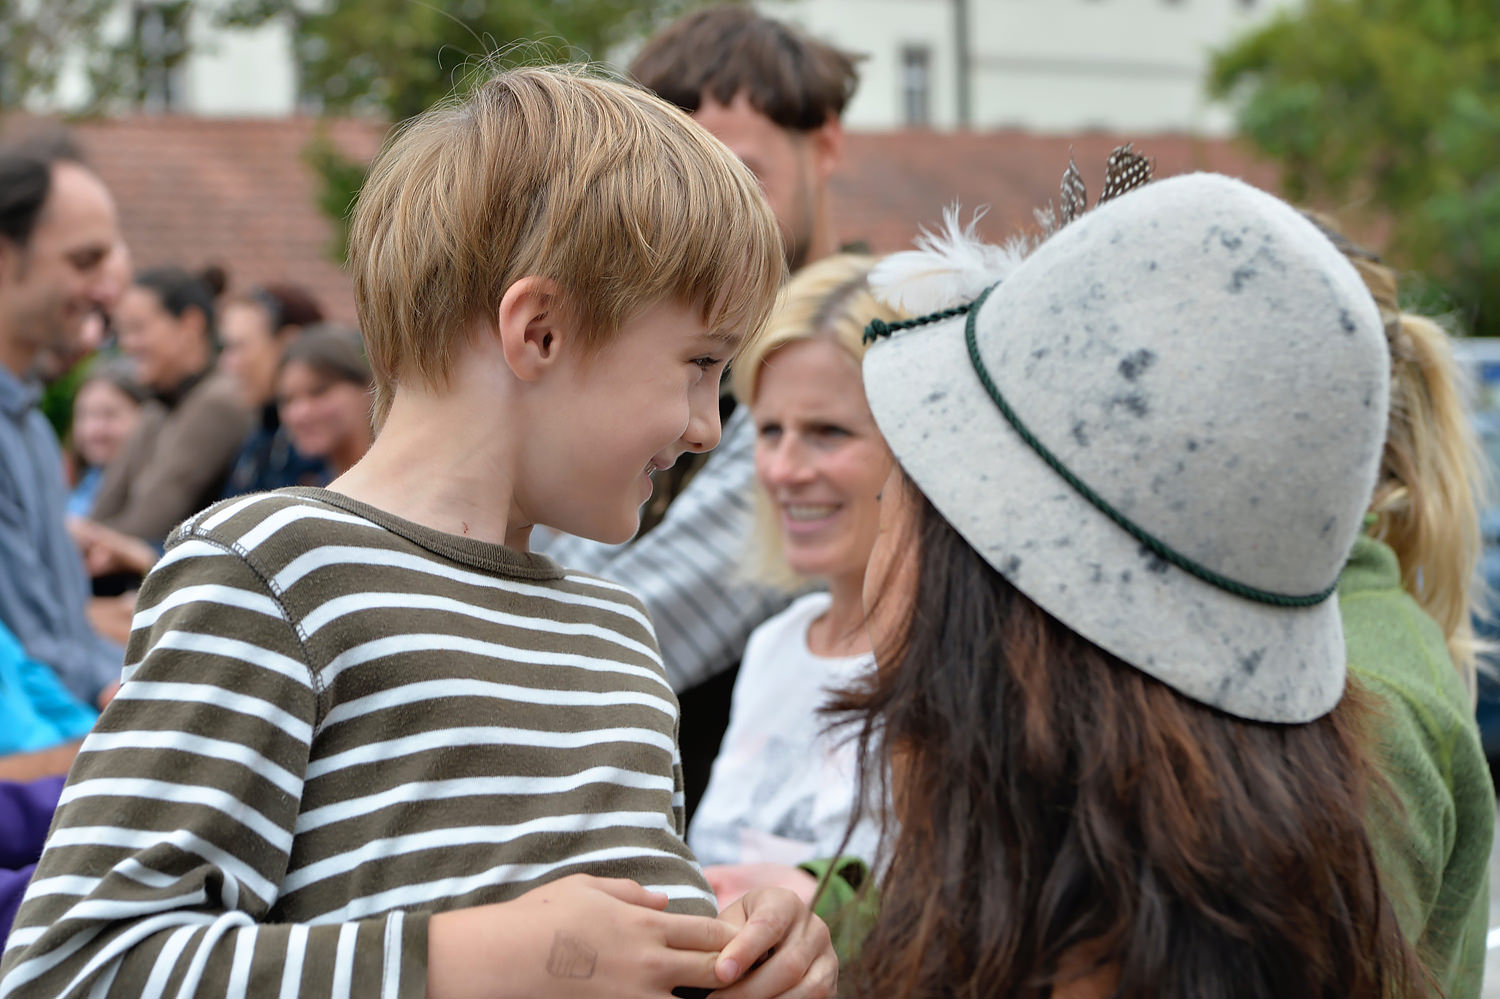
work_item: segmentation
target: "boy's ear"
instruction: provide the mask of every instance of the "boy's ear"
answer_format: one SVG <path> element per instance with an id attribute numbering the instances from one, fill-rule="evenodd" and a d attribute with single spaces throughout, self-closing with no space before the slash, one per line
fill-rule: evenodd
<path id="1" fill-rule="evenodd" d="M 528 275 L 513 282 L 503 295 L 496 311 L 496 329 L 507 364 L 521 381 L 534 381 L 557 362 L 567 332 L 561 314 L 562 298 L 561 289 L 553 280 Z"/>

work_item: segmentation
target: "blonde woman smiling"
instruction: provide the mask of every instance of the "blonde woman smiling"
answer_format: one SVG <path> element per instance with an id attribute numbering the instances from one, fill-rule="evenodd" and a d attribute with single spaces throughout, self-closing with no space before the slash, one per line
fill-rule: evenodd
<path id="1" fill-rule="evenodd" d="M 788 283 L 767 332 L 736 362 L 734 391 L 752 412 L 757 434 L 755 458 L 763 526 L 757 539 L 762 573 L 799 588 L 814 579 L 822 585 L 758 628 L 750 638 L 735 688 L 730 722 L 707 789 L 689 829 L 689 842 L 723 900 L 756 883 L 780 883 L 810 898 L 816 881 L 790 865 L 838 853 L 854 800 L 854 760 L 817 714 L 829 687 L 849 683 L 873 664 L 860 596 L 879 517 L 879 492 L 893 462 L 866 402 L 860 378 L 863 328 L 874 318 L 893 320 L 900 316 L 875 301 L 866 282 L 874 258 L 842 254 L 806 267 Z M 874 827 L 860 826 L 845 852 L 868 861 L 874 848 Z"/>

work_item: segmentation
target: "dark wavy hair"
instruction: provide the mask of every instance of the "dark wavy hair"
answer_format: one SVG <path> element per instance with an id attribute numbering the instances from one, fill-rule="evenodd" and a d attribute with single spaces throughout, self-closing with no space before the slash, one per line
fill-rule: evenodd
<path id="1" fill-rule="evenodd" d="M 273 334 L 281 331 L 286 327 L 306 328 L 325 320 L 324 311 L 314 295 L 305 287 L 291 283 L 281 282 L 255 286 L 230 298 L 226 304 L 248 304 L 259 308 L 265 315 L 267 324 Z"/>
<path id="2" fill-rule="evenodd" d="M 691 115 L 699 109 L 705 95 L 726 106 L 742 91 L 747 95 L 752 108 L 784 129 L 809 132 L 842 115 L 858 84 L 856 65 L 859 57 L 816 40 L 743 4 L 726 4 L 692 11 L 670 24 L 647 41 L 630 65 L 630 75 L 640 84 Z"/>
<path id="3" fill-rule="evenodd" d="M 84 166 L 82 153 L 65 132 L 45 132 L 20 141 L 0 144 L 0 236 L 24 251 L 29 247 L 31 237 L 51 190 L 52 166 L 63 161 Z"/>
<path id="4" fill-rule="evenodd" d="M 915 597 L 903 612 L 904 634 L 885 637 L 873 675 L 838 696 L 829 711 L 858 726 L 861 795 L 876 789 L 896 806 L 887 824 L 879 917 L 844 982 L 845 993 L 870 999 L 1040 997 L 1099 970 L 1122 999 L 1365 999 L 1426 994 L 1427 982 L 1383 892 L 1364 818 L 1374 776 L 1365 756 L 1366 699 L 1352 687 L 1335 711 L 1311 724 L 1278 725 L 1245 721 L 1190 700 L 1078 636 L 1011 585 L 966 543 L 907 479 L 897 475 L 915 513 L 900 544 L 915 561 Z"/>
<path id="5" fill-rule="evenodd" d="M 216 311 L 216 299 L 223 290 L 226 279 L 223 270 L 211 265 L 198 272 L 190 272 L 178 266 L 161 266 L 140 271 L 135 275 L 133 283 L 152 292 L 166 311 L 174 317 L 180 318 L 190 309 L 198 310 L 204 318 L 206 334 L 211 341 L 217 342 Z"/>

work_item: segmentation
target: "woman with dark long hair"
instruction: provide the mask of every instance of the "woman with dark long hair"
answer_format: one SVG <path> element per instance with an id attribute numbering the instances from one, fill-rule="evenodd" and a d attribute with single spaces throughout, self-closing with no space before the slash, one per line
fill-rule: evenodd
<path id="1" fill-rule="evenodd" d="M 858 997 L 1182 997 L 1391 997 L 1423 994 L 1427 983 L 1383 889 L 1365 818 L 1372 792 L 1368 699 L 1347 678 L 1335 588 L 1376 482 L 1384 438 L 1390 364 L 1378 314 L 1352 268 L 1310 224 L 1278 200 L 1223 176 L 1196 175 L 1150 184 L 1083 215 L 1077 177 L 1061 229 L 1021 262 L 935 246 L 915 268 L 898 258 L 871 280 L 895 304 L 936 315 L 874 328 L 864 374 L 872 411 L 899 464 L 882 493 L 881 529 L 865 585 L 878 669 L 838 703 L 858 724 L 863 780 L 891 790 L 879 913 L 844 984 Z M 934 275 L 947 267 L 960 294 L 933 302 Z M 1106 196 L 1131 186 L 1113 162 Z M 961 261 L 985 261 L 978 282 Z"/>

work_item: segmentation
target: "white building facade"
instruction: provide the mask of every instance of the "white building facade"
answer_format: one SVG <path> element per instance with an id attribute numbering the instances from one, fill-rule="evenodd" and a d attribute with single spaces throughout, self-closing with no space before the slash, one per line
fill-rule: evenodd
<path id="1" fill-rule="evenodd" d="M 1170 131 L 1221 134 L 1231 129 L 1229 110 L 1206 101 L 1203 90 L 1211 53 L 1299 0 L 785 0 L 761 5 L 767 12 L 798 24 L 813 35 L 864 55 L 860 88 L 844 120 L 850 129 L 875 130 L 926 125 L 937 129 L 1018 127 L 1036 131 L 1068 133 L 1095 128 L 1136 133 Z"/>
<path id="2" fill-rule="evenodd" d="M 119 102 L 144 110 L 221 117 L 277 117 L 291 114 L 298 108 L 297 75 L 290 25 L 279 20 L 254 29 L 218 27 L 215 15 L 229 0 L 199 0 L 191 5 L 178 0 L 121 0 L 96 29 L 100 39 L 115 43 L 134 36 L 143 55 L 136 92 L 122 96 Z M 38 112 L 83 110 L 91 98 L 86 61 L 81 55 L 64 63 L 55 94 L 35 96 L 30 105 Z"/>
<path id="3" fill-rule="evenodd" d="M 913 126 L 937 129 L 1019 127 L 1042 132 L 1068 133 L 1094 128 L 1141 133 L 1168 131 L 1222 134 L 1231 126 L 1228 111 L 1205 100 L 1203 85 L 1211 51 L 1300 0 L 762 0 L 761 9 L 862 57 L 861 85 L 844 121 L 850 129 L 876 131 Z M 289 27 L 278 21 L 254 30 L 217 28 L 212 13 L 227 0 L 123 0 L 100 30 L 118 38 L 134 31 L 148 53 L 156 46 L 163 53 L 158 66 L 146 68 L 137 100 L 145 109 L 218 116 L 280 116 L 298 108 L 297 77 Z M 65 72 L 57 93 L 37 110 L 76 109 L 87 98 L 82 62 Z M 186 56 L 174 61 L 170 55 L 186 36 Z"/>

